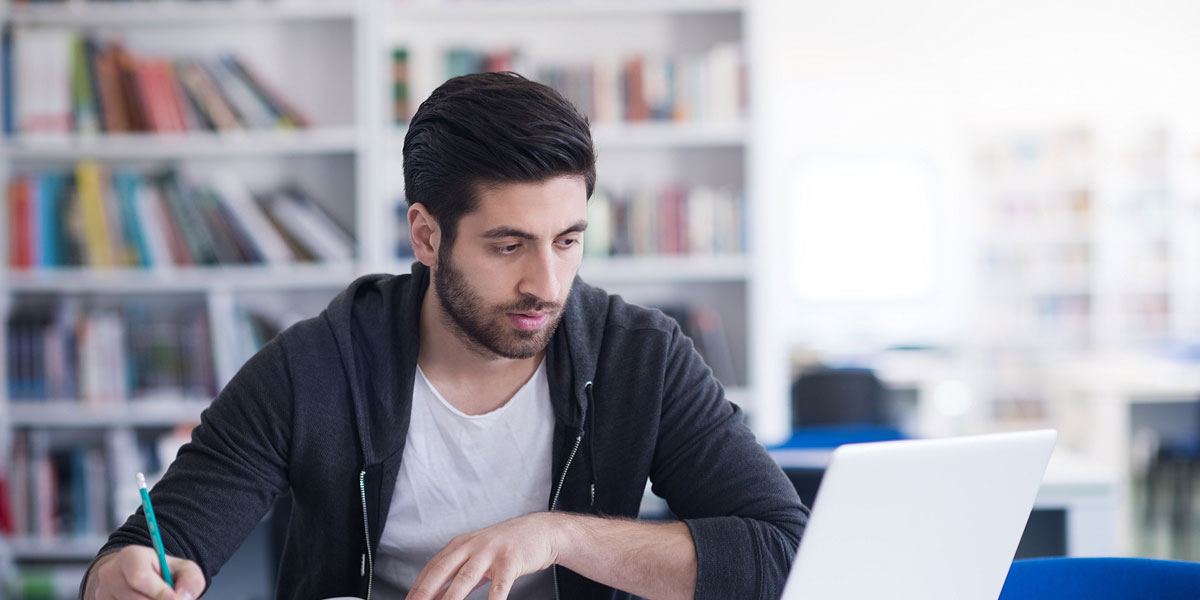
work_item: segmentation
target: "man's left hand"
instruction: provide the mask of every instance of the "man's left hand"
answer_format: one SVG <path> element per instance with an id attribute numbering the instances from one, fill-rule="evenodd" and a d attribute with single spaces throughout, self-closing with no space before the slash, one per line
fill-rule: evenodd
<path id="1" fill-rule="evenodd" d="M 458 536 L 433 557 L 420 573 L 406 598 L 410 600 L 462 600 L 480 585 L 491 582 L 488 600 L 506 600 L 516 577 L 548 568 L 558 560 L 558 541 L 569 516 L 543 512 L 530 514 L 508 520 L 486 528 Z"/>

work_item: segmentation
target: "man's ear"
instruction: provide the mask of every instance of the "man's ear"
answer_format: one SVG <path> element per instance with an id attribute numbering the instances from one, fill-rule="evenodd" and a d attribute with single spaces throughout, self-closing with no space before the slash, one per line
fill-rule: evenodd
<path id="1" fill-rule="evenodd" d="M 440 245 L 440 226 L 423 204 L 417 203 L 410 206 L 407 214 L 410 230 L 411 241 L 415 256 L 420 262 L 429 267 L 437 266 L 438 249 Z"/>

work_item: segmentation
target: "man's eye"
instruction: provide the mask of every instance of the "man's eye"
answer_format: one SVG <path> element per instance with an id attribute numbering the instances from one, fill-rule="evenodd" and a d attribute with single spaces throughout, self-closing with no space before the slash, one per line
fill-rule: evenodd
<path id="1" fill-rule="evenodd" d="M 513 245 L 502 246 L 497 248 L 497 251 L 501 254 L 510 254 L 514 252 L 519 248 L 519 244 L 511 244 Z"/>
<path id="2" fill-rule="evenodd" d="M 578 240 L 573 238 L 566 239 L 560 240 L 560 244 L 565 247 L 569 247 L 578 243 Z"/>

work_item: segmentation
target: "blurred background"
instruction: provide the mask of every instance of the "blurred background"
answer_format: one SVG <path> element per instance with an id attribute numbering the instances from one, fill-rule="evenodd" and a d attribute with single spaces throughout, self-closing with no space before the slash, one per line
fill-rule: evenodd
<path id="1" fill-rule="evenodd" d="M 1200 557 L 1196 480 L 1200 473 L 1200 76 L 1199 5 L 1181 0 L 1134 2 L 943 0 L 820 2 L 804 0 L 9 0 L 0 4 L 0 107 L 3 113 L 0 299 L 5 341 L 0 373 L 0 572 L 5 598 L 69 598 L 102 541 L 139 503 L 134 473 L 159 478 L 209 401 L 248 357 L 280 330 L 317 312 L 356 275 L 409 269 L 401 161 L 404 126 L 421 101 L 447 77 L 475 71 L 514 70 L 559 89 L 590 117 L 599 156 L 599 187 L 590 202 L 583 278 L 677 318 L 764 443 L 811 503 L 829 450 L 838 443 L 1055 427 L 1060 441 L 1017 555 Z M 288 513 L 285 498 L 215 579 L 212 598 L 272 598 L 275 560 Z M 645 515 L 666 510 L 648 494 Z"/>

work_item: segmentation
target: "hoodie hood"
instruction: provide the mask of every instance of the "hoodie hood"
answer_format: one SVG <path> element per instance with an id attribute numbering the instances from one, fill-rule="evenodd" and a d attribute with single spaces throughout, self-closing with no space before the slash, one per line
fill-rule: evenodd
<path id="1" fill-rule="evenodd" d="M 409 275 L 369 275 L 359 278 L 333 300 L 322 314 L 333 335 L 351 394 L 355 423 L 364 466 L 389 461 L 403 451 L 407 431 L 419 346 L 421 305 L 430 283 L 430 268 L 419 262 L 414 262 Z M 582 431 L 590 400 L 584 388 L 594 377 L 606 320 L 608 295 L 576 277 L 560 323 L 547 348 L 547 368 L 556 419 L 563 426 Z"/>

